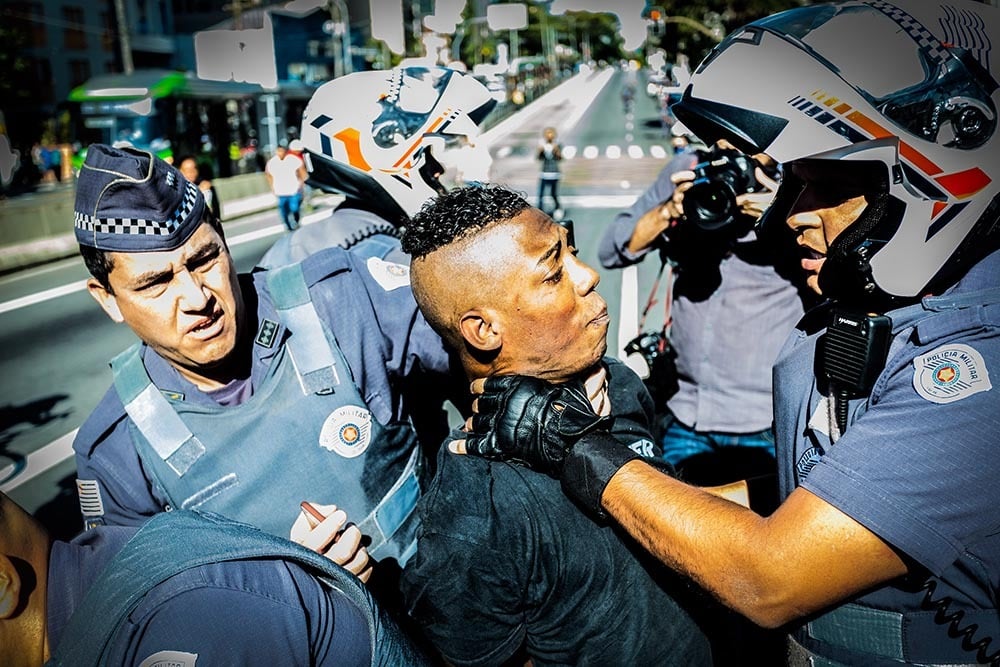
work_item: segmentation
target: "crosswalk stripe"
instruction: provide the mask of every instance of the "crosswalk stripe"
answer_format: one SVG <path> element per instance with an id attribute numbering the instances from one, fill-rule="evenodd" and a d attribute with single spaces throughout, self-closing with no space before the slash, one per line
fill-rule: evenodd
<path id="1" fill-rule="evenodd" d="M 618 145 L 612 144 L 605 147 L 603 152 L 604 156 L 610 159 L 620 159 L 624 154 L 633 159 L 641 159 L 645 157 L 648 149 L 648 156 L 660 160 L 667 158 L 670 154 L 663 146 L 655 144 L 650 146 L 646 149 L 637 144 L 630 143 L 624 149 Z M 576 145 L 564 145 L 562 152 L 563 159 L 568 160 L 578 157 L 590 160 L 598 158 L 602 152 L 598 145 L 587 145 L 580 151 Z M 513 148 L 509 146 L 501 146 L 493 156 L 497 159 L 503 159 L 509 157 L 513 154 Z"/>

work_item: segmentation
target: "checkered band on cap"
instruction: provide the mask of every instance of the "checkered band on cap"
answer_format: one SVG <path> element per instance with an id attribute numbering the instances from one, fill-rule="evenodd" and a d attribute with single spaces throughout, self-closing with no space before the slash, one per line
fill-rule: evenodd
<path id="1" fill-rule="evenodd" d="M 76 211 L 74 225 L 77 228 L 89 233 L 123 235 L 145 235 L 168 236 L 174 233 L 195 209 L 199 195 L 199 189 L 193 184 L 188 182 L 185 188 L 182 203 L 168 220 L 158 220 L 135 218 L 98 218 Z"/>
<path id="2" fill-rule="evenodd" d="M 79 244 L 103 250 L 125 252 L 142 252 L 171 250 L 181 246 L 201 223 L 206 210 L 204 198 L 199 188 L 185 179 L 177 169 L 150 153 L 130 148 L 114 148 L 99 143 L 90 146 L 78 179 L 74 216 L 75 235 Z"/>

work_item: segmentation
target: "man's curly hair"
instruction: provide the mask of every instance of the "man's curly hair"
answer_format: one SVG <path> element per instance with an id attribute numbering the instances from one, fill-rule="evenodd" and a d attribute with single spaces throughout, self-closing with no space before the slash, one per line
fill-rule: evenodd
<path id="1" fill-rule="evenodd" d="M 494 222 L 510 220 L 531 206 L 523 196 L 500 185 L 472 185 L 455 189 L 425 203 L 406 227 L 401 239 L 402 249 L 414 259 L 423 257 L 436 250 L 468 236 Z"/>

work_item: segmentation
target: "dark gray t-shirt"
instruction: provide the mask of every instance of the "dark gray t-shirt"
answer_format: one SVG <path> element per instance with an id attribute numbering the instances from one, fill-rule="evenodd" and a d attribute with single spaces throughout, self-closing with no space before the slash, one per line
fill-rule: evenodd
<path id="1" fill-rule="evenodd" d="M 403 591 L 410 614 L 418 621 L 435 647 L 454 665 L 497 665 L 513 656 L 523 643 L 535 665 L 711 665 L 710 650 L 702 632 L 668 591 L 679 584 L 665 568 L 657 565 L 616 528 L 595 523 L 564 495 L 557 480 L 517 465 L 449 454 L 443 447 L 438 459 L 438 473 L 418 506 L 424 524 L 416 552 L 403 573 Z M 609 387 L 615 420 L 613 431 L 623 444 L 648 454 L 655 452 L 648 428 L 652 405 L 641 380 L 621 363 L 611 362 Z"/>

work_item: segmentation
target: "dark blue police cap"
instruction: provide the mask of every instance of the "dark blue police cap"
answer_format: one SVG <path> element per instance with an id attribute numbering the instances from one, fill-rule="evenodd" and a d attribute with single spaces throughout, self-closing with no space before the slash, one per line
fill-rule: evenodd
<path id="1" fill-rule="evenodd" d="M 199 189 L 183 177 L 177 169 L 150 153 L 132 148 L 117 148 L 101 144 L 93 144 L 88 147 L 87 155 L 78 177 L 75 205 L 75 235 L 79 244 L 107 251 L 130 252 L 164 251 L 174 249 L 185 243 L 201 222 L 205 212 L 205 201 Z"/>

